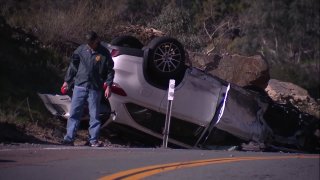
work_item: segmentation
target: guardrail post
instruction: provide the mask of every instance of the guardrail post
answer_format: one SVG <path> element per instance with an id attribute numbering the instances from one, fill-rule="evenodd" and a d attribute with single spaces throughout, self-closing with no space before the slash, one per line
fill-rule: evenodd
<path id="1" fill-rule="evenodd" d="M 163 148 L 167 148 L 169 134 L 170 126 L 171 116 L 172 106 L 172 102 L 174 98 L 175 80 L 171 79 L 170 80 L 169 82 L 168 97 L 167 111 L 166 114 L 165 125 L 163 133 Z"/>

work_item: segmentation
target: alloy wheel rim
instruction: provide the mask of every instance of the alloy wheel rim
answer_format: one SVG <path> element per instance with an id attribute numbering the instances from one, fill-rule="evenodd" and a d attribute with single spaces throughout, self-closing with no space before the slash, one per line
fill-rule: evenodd
<path id="1" fill-rule="evenodd" d="M 155 50 L 153 61 L 156 69 L 160 71 L 161 72 L 169 73 L 174 71 L 179 68 L 181 61 L 181 54 L 180 50 L 178 46 L 171 42 L 169 43 L 163 43 L 158 46 Z"/>

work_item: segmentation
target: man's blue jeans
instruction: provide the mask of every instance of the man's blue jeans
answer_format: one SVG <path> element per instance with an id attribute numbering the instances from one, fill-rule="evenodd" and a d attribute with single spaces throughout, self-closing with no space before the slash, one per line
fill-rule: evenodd
<path id="1" fill-rule="evenodd" d="M 82 117 L 83 111 L 84 106 L 86 101 L 88 102 L 88 106 L 90 118 L 89 127 L 89 139 L 90 143 L 92 143 L 98 140 L 101 123 L 99 119 L 100 106 L 101 100 L 102 92 L 98 90 L 94 90 L 83 87 L 77 86 L 75 86 L 73 92 L 71 103 L 70 116 L 67 123 L 67 132 L 64 138 L 65 141 L 73 142 L 80 122 L 80 118 Z"/>

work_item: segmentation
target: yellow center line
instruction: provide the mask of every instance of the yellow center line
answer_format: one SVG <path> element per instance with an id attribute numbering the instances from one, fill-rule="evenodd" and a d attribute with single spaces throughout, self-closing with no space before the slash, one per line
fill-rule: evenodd
<path id="1" fill-rule="evenodd" d="M 298 159 L 315 158 L 320 159 L 320 155 L 310 155 L 306 156 L 302 155 L 293 155 L 289 156 L 277 156 L 255 157 L 239 157 L 223 158 L 219 158 L 200 160 L 183 162 L 179 162 L 159 165 L 147 166 L 139 168 L 123 171 L 107 176 L 100 178 L 100 180 L 117 180 L 140 179 L 160 173 L 173 170 L 185 168 L 189 168 L 198 166 L 202 166 L 211 164 L 215 164 L 226 163 L 244 161 L 262 160 L 266 160 L 289 159 Z"/>

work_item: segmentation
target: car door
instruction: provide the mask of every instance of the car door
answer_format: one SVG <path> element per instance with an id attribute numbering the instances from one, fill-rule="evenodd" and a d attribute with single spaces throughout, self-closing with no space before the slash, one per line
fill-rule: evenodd
<path id="1" fill-rule="evenodd" d="M 50 113 L 55 116 L 59 116 L 61 117 L 68 118 L 70 109 L 71 100 L 70 96 L 66 95 L 60 95 L 48 94 L 44 94 L 38 93 L 38 95 L 43 102 L 45 106 Z"/>
<path id="2" fill-rule="evenodd" d="M 221 98 L 222 94 L 222 90 L 225 85 L 220 81 L 209 75 L 199 70 L 194 68 L 189 68 L 186 72 L 185 76 L 183 80 L 175 89 L 173 104 L 172 112 L 172 116 L 173 116 L 182 120 L 202 126 L 207 126 L 211 121 L 216 111 L 217 106 Z M 160 111 L 164 113 L 166 112 L 168 102 L 167 95 L 163 98 L 160 107 Z"/>
<path id="3" fill-rule="evenodd" d="M 38 95 L 42 101 L 49 112 L 53 115 L 59 117 L 65 118 L 65 119 L 69 118 L 70 114 L 71 98 L 69 95 L 48 94 L 46 94 L 38 93 Z M 105 101 L 101 101 L 100 111 L 100 115 L 108 115 L 109 117 L 110 112 L 109 108 L 110 104 L 109 103 Z M 85 107 L 82 119 L 88 119 L 88 109 L 86 105 Z"/>

